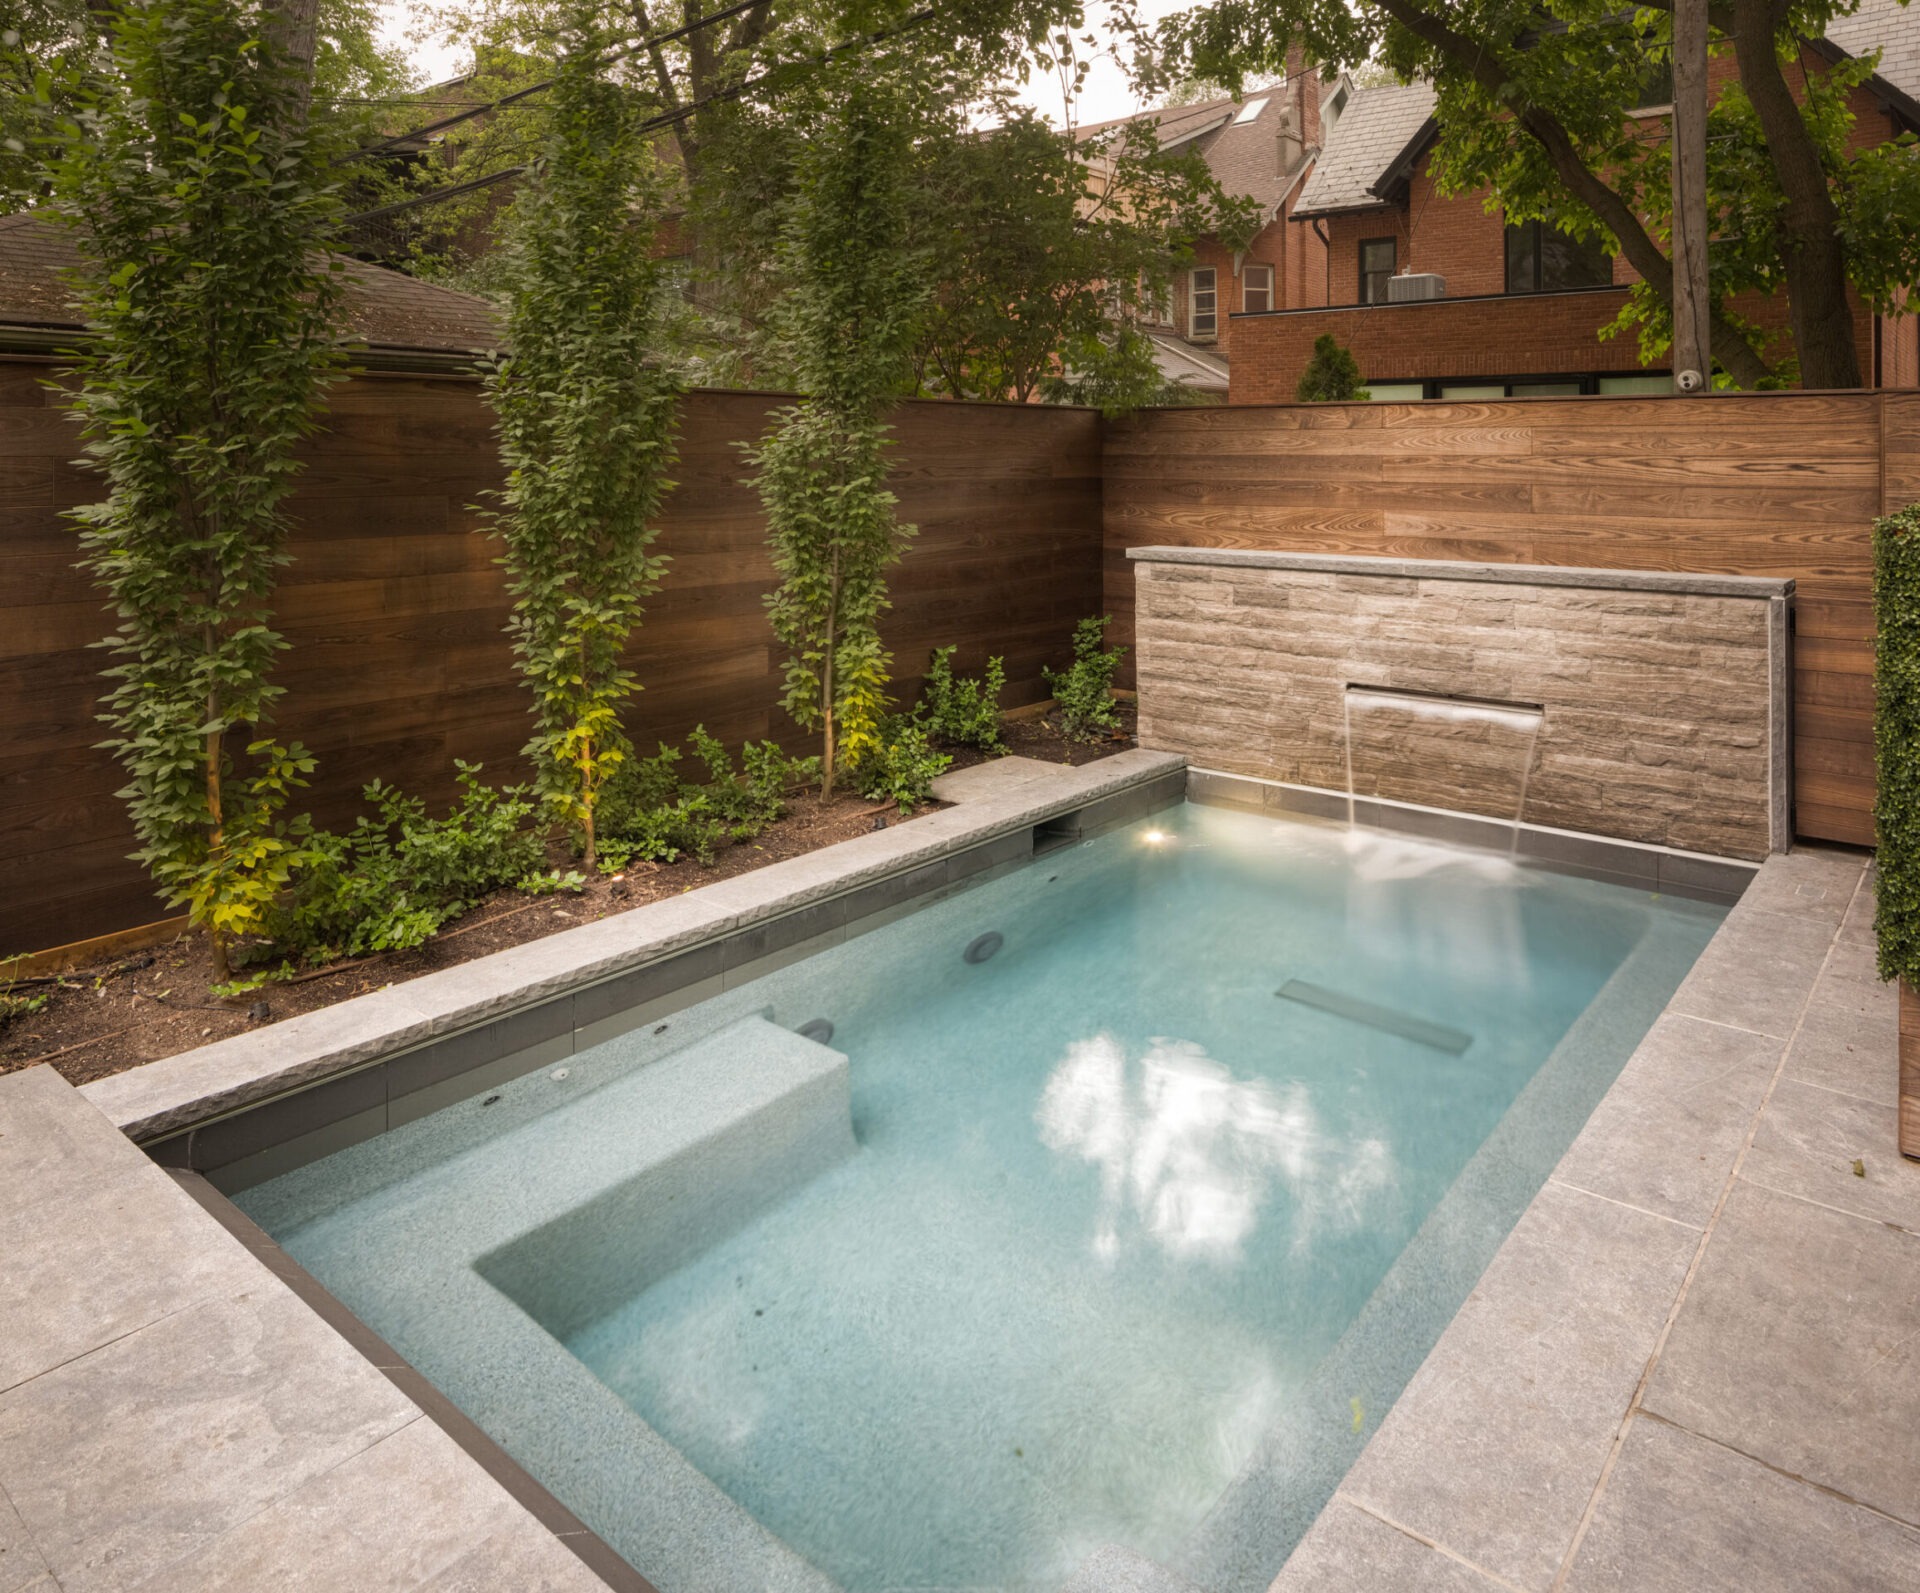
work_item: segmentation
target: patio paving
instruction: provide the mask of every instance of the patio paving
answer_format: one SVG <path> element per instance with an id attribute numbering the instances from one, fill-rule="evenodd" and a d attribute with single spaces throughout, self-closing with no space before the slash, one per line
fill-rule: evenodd
<path id="1" fill-rule="evenodd" d="M 0 1593 L 194 1593 L 289 1586 L 325 1593 L 499 1589 L 522 1593 L 605 1593 L 606 1584 L 355 1348 L 50 1067 L 0 1076 L 0 1489 Z"/>
<path id="2" fill-rule="evenodd" d="M 1896 994 L 1873 973 L 1871 873 L 1862 854 L 1811 847 L 1769 860 L 1273 1586 L 1273 1593 L 1326 1589 L 1677 1593 L 1822 1589 L 1920 1590 L 1920 1168 L 1895 1152 Z"/>

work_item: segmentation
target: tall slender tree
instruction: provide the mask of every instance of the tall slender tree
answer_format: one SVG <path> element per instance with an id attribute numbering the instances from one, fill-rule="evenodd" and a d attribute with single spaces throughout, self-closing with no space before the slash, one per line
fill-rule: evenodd
<path id="1" fill-rule="evenodd" d="M 76 510 L 88 566 L 120 615 L 105 707 L 143 860 L 165 898 L 210 932 L 216 978 L 226 979 L 231 938 L 256 930 L 298 857 L 301 827 L 283 822 L 284 803 L 313 760 L 263 734 L 278 695 L 270 670 L 283 641 L 272 627 L 272 588 L 286 558 L 283 501 L 296 476 L 295 444 L 315 429 L 322 386 L 338 363 L 333 326 L 341 276 L 322 248 L 338 213 L 331 185 L 304 132 L 308 66 L 275 45 L 273 19 L 256 0 L 119 0 L 107 10 L 108 43 L 65 85 L 41 78 L 42 109 L 56 120 L 47 174 L 53 210 L 69 222 L 87 266 L 75 286 L 89 326 L 72 405 L 82 419 L 89 461 L 108 481 L 105 501 Z"/>
<path id="2" fill-rule="evenodd" d="M 670 485 L 679 390 L 655 358 L 663 282 L 653 246 L 665 182 L 639 129 L 648 102 L 608 73 L 604 35 L 589 14 L 578 18 L 546 105 L 542 151 L 514 206 L 504 260 L 509 349 L 486 378 L 508 476 L 490 526 L 501 539 L 515 603 L 509 626 L 520 670 L 533 696 L 534 735 L 525 749 L 551 811 L 574 830 L 589 868 L 597 859 L 595 811 L 601 788 L 630 750 L 620 728 L 620 707 L 640 686 L 624 652 L 667 562 L 652 552 L 658 506 Z"/>
<path id="3" fill-rule="evenodd" d="M 822 734 L 822 791 L 831 797 L 837 773 L 852 771 L 879 749 L 890 661 L 877 627 L 887 603 L 886 573 L 914 531 L 895 516 L 896 497 L 886 488 L 888 432 L 884 411 L 911 383 L 914 348 L 928 297 L 923 261 L 911 247 L 911 166 L 917 125 L 932 100 L 909 64 L 864 62 L 822 73 L 797 156 L 796 186 L 781 240 L 781 265 L 791 285 L 775 316 L 802 399 L 777 411 L 772 432 L 751 451 L 780 585 L 767 601 L 774 633 L 787 650 L 785 708 L 799 725 Z"/>

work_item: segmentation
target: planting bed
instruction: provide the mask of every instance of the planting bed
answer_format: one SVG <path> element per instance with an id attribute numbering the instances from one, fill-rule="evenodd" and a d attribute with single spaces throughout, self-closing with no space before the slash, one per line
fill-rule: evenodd
<path id="1" fill-rule="evenodd" d="M 578 896 L 533 897 L 510 890 L 495 891 L 418 949 L 354 959 L 226 1002 L 206 994 L 213 979 L 205 941 L 196 935 L 74 970 L 52 986 L 25 980 L 13 987 L 20 995 L 51 991 L 47 1007 L 0 1027 L 0 1074 L 46 1061 L 76 1085 L 381 988 L 827 846 L 884 824 L 903 822 L 892 804 L 842 796 L 828 804 L 811 795 L 795 799 L 787 816 L 750 841 L 721 851 L 712 863 L 636 864 L 620 879 L 593 878 Z M 1051 717 L 1008 720 L 1002 730 L 1011 754 L 1077 766 L 1131 747 L 1132 704 L 1122 704 L 1125 734 L 1093 746 L 1066 741 Z M 985 761 L 978 752 L 963 748 L 953 756 L 956 769 Z"/>

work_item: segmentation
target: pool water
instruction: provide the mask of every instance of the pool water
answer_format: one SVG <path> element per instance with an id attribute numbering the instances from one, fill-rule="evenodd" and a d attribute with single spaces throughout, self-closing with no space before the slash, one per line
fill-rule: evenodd
<path id="1" fill-rule="evenodd" d="M 871 1590 L 1055 1588 L 1097 1549 L 1116 1544 L 1214 1588 L 1264 1588 L 1715 928 L 1725 909 L 1532 870 L 1480 853 L 1191 805 L 1057 852 L 709 1002 L 666 1035 L 610 1042 L 509 1089 L 498 1132 L 542 1121 L 746 1013 L 791 1029 L 824 1018 L 849 1065 L 853 1149 L 726 1223 L 633 1292 L 559 1328 L 566 1351 L 476 1373 L 470 1318 L 520 1306 L 492 1288 L 435 1306 L 431 1250 L 465 1219 L 429 1215 L 499 1204 L 556 1161 L 494 1155 L 495 1129 L 470 1103 L 237 1197 L 294 1255 L 441 1386 L 667 1593 L 776 1583 Z M 703 1550 L 641 1496 L 666 1455 L 716 1487 L 685 1510 L 741 1514 L 775 1542 L 779 1574 Z M 648 1437 L 582 1458 L 588 1419 L 567 1414 L 582 1367 Z M 593 1281 L 556 1247 L 547 1292 Z M 983 961 L 963 954 L 990 932 L 1003 940 Z"/>

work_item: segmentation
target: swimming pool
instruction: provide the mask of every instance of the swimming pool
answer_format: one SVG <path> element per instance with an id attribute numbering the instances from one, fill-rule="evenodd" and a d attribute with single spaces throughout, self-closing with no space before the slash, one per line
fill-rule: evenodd
<path id="1" fill-rule="evenodd" d="M 1076 845 L 523 1079 L 235 1196 L 282 1245 L 661 1588 L 1055 1588 L 1096 1549 L 1117 1544 L 1219 1589 L 1265 1587 L 1718 924 L 1724 908 L 1528 869 L 1482 853 L 1190 804 Z"/>

